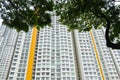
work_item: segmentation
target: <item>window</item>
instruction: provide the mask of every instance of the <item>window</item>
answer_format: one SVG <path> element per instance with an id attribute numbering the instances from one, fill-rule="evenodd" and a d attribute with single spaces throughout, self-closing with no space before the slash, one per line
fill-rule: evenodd
<path id="1" fill-rule="evenodd" d="M 49 75 L 49 73 L 46 73 L 46 75 Z"/>
<path id="2" fill-rule="evenodd" d="M 40 78 L 38 77 L 36 77 L 36 80 L 40 80 Z"/>
<path id="3" fill-rule="evenodd" d="M 14 66 L 13 68 L 12 66 L 12 70 L 15 70 Z"/>
<path id="4" fill-rule="evenodd" d="M 13 80 L 13 77 L 9 77 L 9 80 Z"/>
<path id="5" fill-rule="evenodd" d="M 10 72 L 10 75 L 14 75 L 14 72 Z"/>
<path id="6" fill-rule="evenodd" d="M 44 71 L 42 74 L 43 75 L 45 75 Z"/>
<path id="7" fill-rule="evenodd" d="M 72 79 L 73 80 L 75 80 L 74 76 Z"/>
<path id="8" fill-rule="evenodd" d="M 13 63 L 13 66 L 16 66 L 16 63 Z"/>
<path id="9" fill-rule="evenodd" d="M 40 73 L 37 73 L 37 75 L 40 75 Z"/>
<path id="10" fill-rule="evenodd" d="M 49 80 L 49 77 L 46 77 L 46 80 Z"/>

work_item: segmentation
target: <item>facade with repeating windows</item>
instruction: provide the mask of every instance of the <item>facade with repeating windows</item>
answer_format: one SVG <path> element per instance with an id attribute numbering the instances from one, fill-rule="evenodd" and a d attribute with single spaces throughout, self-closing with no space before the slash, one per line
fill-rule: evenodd
<path id="1" fill-rule="evenodd" d="M 52 18 L 52 27 L 47 26 L 39 31 L 35 28 L 31 29 L 26 33 L 22 31 L 18 33 L 14 30 L 8 29 L 7 27 L 1 26 L 0 29 L 0 80 L 120 80 L 120 50 L 113 50 L 109 48 L 106 47 L 104 36 L 104 29 L 98 30 L 93 30 L 89 32 L 85 32 L 79 33 L 79 32 L 75 30 L 72 32 L 68 32 L 66 26 L 62 25 L 57 22 L 58 17 L 54 16 Z"/>
<path id="2" fill-rule="evenodd" d="M 7 75 L 8 77 L 9 67 L 12 65 L 10 64 L 12 59 L 14 50 L 15 48 L 17 37 L 17 32 L 14 30 L 10 29 L 5 26 L 0 26 L 0 80 L 6 80 Z"/>
<path id="3" fill-rule="evenodd" d="M 73 43 L 72 36 L 71 32 L 67 32 L 67 28 L 65 26 L 61 25 L 57 22 L 56 22 L 57 17 L 53 16 L 55 17 L 52 17 L 53 21 L 52 23 L 53 27 L 49 27 L 47 26 L 39 31 L 38 32 L 35 28 L 26 33 L 22 32 L 19 32 L 18 37 L 18 39 L 16 43 L 16 47 L 14 53 L 11 63 L 11 64 L 7 80 L 77 80 L 76 68 L 75 63 L 76 61 L 74 55 Z"/>
<path id="4" fill-rule="evenodd" d="M 74 33 L 74 38 L 76 42 L 75 44 L 77 48 L 76 50 L 77 54 L 77 57 L 79 65 L 77 66 L 79 66 L 80 80 L 120 80 L 120 62 L 119 64 L 120 58 L 119 60 L 120 56 L 120 50 L 113 50 L 109 48 L 106 47 L 106 41 L 104 35 L 104 28 L 99 30 L 94 30 L 94 29 L 89 32 L 85 32 L 79 33 L 79 32 L 75 30 Z"/>

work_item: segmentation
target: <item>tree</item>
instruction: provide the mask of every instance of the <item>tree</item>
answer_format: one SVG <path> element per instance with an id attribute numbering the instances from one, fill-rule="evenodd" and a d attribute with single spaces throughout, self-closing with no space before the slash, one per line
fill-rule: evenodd
<path id="1" fill-rule="evenodd" d="M 94 27 L 95 28 L 100 28 L 102 26 L 106 27 L 105 35 L 106 41 L 107 46 L 112 48 L 113 49 L 120 49 L 120 5 L 115 5 L 115 1 L 113 0 L 60 0 L 62 1 L 57 1 L 56 4 L 56 8 L 55 6 L 56 12 L 56 13 L 59 17 L 60 15 L 60 19 L 59 21 L 63 24 L 67 25 L 67 26 L 69 29 L 70 30 L 76 29 L 80 31 L 88 31 L 92 28 Z"/>
<path id="2" fill-rule="evenodd" d="M 51 15 L 50 12 L 53 11 L 53 1 L 51 0 L 0 0 L 0 10 L 1 16 L 3 20 L 3 24 L 4 24 L 12 28 L 14 28 L 18 31 L 22 30 L 26 32 L 28 31 L 30 26 L 33 27 L 33 26 L 37 26 L 38 30 L 39 28 L 43 28 L 45 25 L 49 25 L 51 22 L 51 17 L 50 19 Z"/>
<path id="3" fill-rule="evenodd" d="M 102 26 L 106 27 L 105 38 L 106 38 L 107 46 L 112 48 L 115 49 L 120 49 L 120 26 L 119 28 L 120 22 L 120 5 L 115 5 L 115 0 L 56 0 L 56 2 L 53 0 L 1 0 L 0 3 L 0 8 L 1 16 L 3 20 L 3 23 L 9 27 L 17 29 L 18 31 L 23 30 L 27 32 L 29 28 L 29 26 L 37 25 L 37 29 L 42 28 L 46 25 L 49 25 L 51 22 L 51 11 L 53 11 L 53 6 L 57 15 L 60 16 L 60 20 L 59 21 L 63 24 L 67 25 L 70 31 L 74 29 L 76 29 L 80 31 L 88 31 L 92 28 L 99 28 Z M 55 2 L 55 7 L 54 5 Z"/>

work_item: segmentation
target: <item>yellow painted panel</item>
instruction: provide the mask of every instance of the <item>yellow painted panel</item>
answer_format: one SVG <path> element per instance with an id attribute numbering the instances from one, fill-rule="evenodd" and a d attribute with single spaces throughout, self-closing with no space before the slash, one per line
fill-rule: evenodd
<path id="1" fill-rule="evenodd" d="M 32 38 L 30 46 L 29 58 L 28 62 L 28 66 L 26 76 L 26 80 L 32 80 L 32 74 L 33 70 L 34 58 L 35 49 L 36 45 L 37 31 L 36 27 L 34 27 L 33 30 L 32 34 Z"/>
<path id="2" fill-rule="evenodd" d="M 96 56 L 96 58 L 98 65 L 100 73 L 102 80 L 105 80 L 104 74 L 102 68 L 100 60 L 97 49 L 95 41 L 93 36 L 92 31 L 90 31 L 90 35 L 92 39 L 92 43 L 94 47 L 94 51 Z"/>

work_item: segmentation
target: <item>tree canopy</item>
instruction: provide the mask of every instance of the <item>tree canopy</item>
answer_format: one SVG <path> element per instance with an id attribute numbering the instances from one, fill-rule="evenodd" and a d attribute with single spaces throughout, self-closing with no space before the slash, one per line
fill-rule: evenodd
<path id="1" fill-rule="evenodd" d="M 51 21 L 51 13 L 52 11 L 56 12 L 56 15 L 61 17 L 60 18 L 59 21 L 63 24 L 68 26 L 69 31 L 76 29 L 80 31 L 88 31 L 93 28 L 97 29 L 103 26 L 106 27 L 105 38 L 106 38 L 107 46 L 112 48 L 115 49 L 120 49 L 120 5 L 115 5 L 115 0 L 54 0 L 56 1 L 52 0 L 1 0 L 0 3 L 0 8 L 1 16 L 3 20 L 3 24 L 16 29 L 19 31 L 21 30 L 28 31 L 29 27 L 30 26 L 37 25 L 37 29 L 42 28 L 46 25 L 50 25 Z"/>
<path id="2" fill-rule="evenodd" d="M 60 15 L 60 19 L 59 21 L 64 24 L 67 25 L 67 26 L 69 29 L 70 30 L 76 29 L 80 31 L 88 31 L 92 28 L 99 28 L 103 26 L 106 27 L 105 37 L 107 42 L 107 46 L 112 48 L 115 49 L 113 48 L 118 49 L 120 49 L 120 5 L 115 5 L 115 1 L 113 0 L 60 0 L 62 1 L 57 1 L 56 4 L 56 12 L 59 17 Z"/>
<path id="3" fill-rule="evenodd" d="M 0 0 L 0 10 L 1 16 L 3 20 L 3 24 L 4 24 L 12 28 L 18 29 L 16 30 L 18 31 L 22 30 L 27 32 L 29 29 L 29 27 L 31 27 L 35 25 L 37 25 L 38 30 L 39 28 L 43 28 L 45 25 L 49 25 L 51 22 L 51 17 L 50 19 L 51 15 L 50 12 L 53 11 L 53 1 L 51 0 Z"/>

